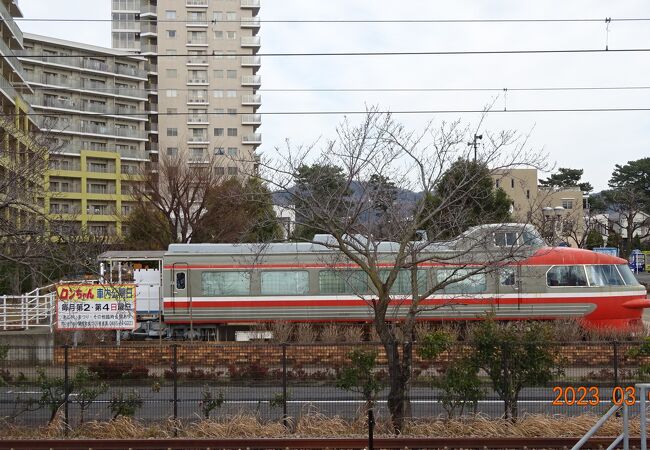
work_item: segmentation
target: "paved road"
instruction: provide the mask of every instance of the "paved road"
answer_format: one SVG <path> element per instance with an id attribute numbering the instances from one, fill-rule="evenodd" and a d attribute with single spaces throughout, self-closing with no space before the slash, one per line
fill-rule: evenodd
<path id="1" fill-rule="evenodd" d="M 329 416 L 339 415 L 348 418 L 355 417 L 364 405 L 362 397 L 328 386 L 301 386 L 288 388 L 288 415 L 297 417 L 310 411 L 317 411 Z M 282 418 L 282 407 L 273 405 L 273 399 L 281 398 L 282 386 L 257 387 L 241 386 L 229 386 L 213 388 L 213 393 L 223 391 L 225 403 L 213 412 L 213 417 L 241 413 L 253 414 L 265 420 Z M 135 416 L 146 421 L 155 421 L 173 416 L 173 387 L 163 386 L 159 392 L 152 392 L 151 387 L 136 387 L 113 387 L 94 404 L 90 407 L 85 415 L 86 420 L 111 418 L 109 407 L 110 399 L 120 390 L 127 392 L 137 390 L 145 402 Z M 601 403 L 596 406 L 581 406 L 553 405 L 554 394 L 551 388 L 527 388 L 522 391 L 519 403 L 520 413 L 533 413 L 575 415 L 587 412 L 602 414 L 611 406 L 612 389 L 608 388 L 599 389 Z M 424 387 L 414 387 L 411 393 L 413 417 L 433 417 L 446 414 L 438 398 L 438 392 Z M 201 401 L 204 388 L 200 386 L 179 386 L 178 391 L 178 417 L 185 419 L 199 418 L 201 414 Z M 11 416 L 18 405 L 30 398 L 37 399 L 41 394 L 35 389 L 23 388 L 21 389 L 3 387 L 0 391 L 0 416 Z M 502 403 L 494 393 L 487 389 L 487 397 L 478 404 L 478 412 L 496 417 L 502 414 Z M 31 424 L 45 424 L 50 414 L 42 409 L 21 414 L 16 421 Z M 72 423 L 79 421 L 79 408 L 73 395 L 69 408 Z M 385 401 L 378 401 L 378 416 L 387 416 Z"/>

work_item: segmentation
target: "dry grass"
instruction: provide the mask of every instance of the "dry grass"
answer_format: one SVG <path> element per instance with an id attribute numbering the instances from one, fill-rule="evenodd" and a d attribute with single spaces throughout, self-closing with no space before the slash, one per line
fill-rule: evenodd
<path id="1" fill-rule="evenodd" d="M 265 422 L 254 416 L 242 414 L 215 420 L 202 420 L 184 424 L 170 420 L 156 424 L 147 425 L 129 418 L 122 417 L 112 421 L 100 422 L 89 422 L 71 431 L 68 437 L 105 439 L 118 437 L 139 439 L 156 438 L 172 438 L 175 434 L 182 438 L 239 438 L 322 437 L 357 437 L 367 434 L 367 425 L 364 414 L 351 421 L 338 417 L 325 416 L 316 411 L 308 410 L 296 421 L 291 421 L 288 428 L 278 421 Z M 489 418 L 480 415 L 459 419 L 446 420 L 438 419 L 407 421 L 403 436 L 453 437 L 580 437 L 598 420 L 599 416 L 587 415 L 568 418 L 564 416 L 526 415 L 514 424 L 506 420 Z M 51 426 L 39 428 L 21 427 L 8 423 L 1 423 L 0 434 L 3 438 L 26 439 L 64 438 L 64 424 L 59 416 Z M 597 436 L 613 436 L 622 433 L 622 418 L 612 418 L 598 432 Z M 378 419 L 375 431 L 376 436 L 391 436 L 390 422 Z M 640 430 L 638 419 L 631 421 L 631 434 L 638 434 Z"/>
<path id="2" fill-rule="evenodd" d="M 341 336 L 341 330 L 338 324 L 333 323 L 329 323 L 322 328 L 321 337 L 321 341 L 327 343 L 336 343 L 340 342 Z"/>
<path id="3" fill-rule="evenodd" d="M 312 343 L 316 341 L 318 337 L 318 331 L 315 326 L 309 323 L 298 323 L 295 328 L 295 338 L 296 342 L 301 343 Z"/>

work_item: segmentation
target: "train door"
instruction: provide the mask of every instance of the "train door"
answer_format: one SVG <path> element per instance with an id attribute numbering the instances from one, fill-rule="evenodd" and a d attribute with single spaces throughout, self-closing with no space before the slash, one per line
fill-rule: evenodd
<path id="1" fill-rule="evenodd" d="M 499 269 L 498 283 L 496 291 L 497 295 L 496 305 L 497 309 L 500 307 L 500 299 L 503 295 L 506 298 L 512 298 L 513 294 L 516 294 L 517 304 L 517 308 L 519 309 L 521 305 L 522 285 L 521 270 L 521 266 L 517 264 L 518 265 L 503 267 Z"/>
<path id="2" fill-rule="evenodd" d="M 173 304 L 174 312 L 182 312 L 189 313 L 191 300 L 190 290 L 188 276 L 189 272 L 187 263 L 172 263 L 170 285 Z M 177 301 L 185 305 L 182 307 L 177 307 Z"/>

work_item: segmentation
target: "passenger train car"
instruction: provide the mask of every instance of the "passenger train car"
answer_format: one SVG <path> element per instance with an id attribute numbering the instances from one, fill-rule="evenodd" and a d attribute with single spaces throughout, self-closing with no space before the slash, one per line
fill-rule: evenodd
<path id="1" fill-rule="evenodd" d="M 533 227 L 512 225 L 511 229 L 485 226 L 470 230 L 467 235 L 441 245 L 431 245 L 432 261 L 418 266 L 418 280 L 422 290 L 449 277 L 458 279 L 422 302 L 426 309 L 418 316 L 420 320 L 475 320 L 490 312 L 505 320 L 545 320 L 561 318 L 580 318 L 586 326 L 622 328 L 640 326 L 643 308 L 650 307 L 645 289 L 639 284 L 623 259 L 582 249 L 546 247 Z M 337 252 L 317 243 L 277 243 L 262 247 L 251 244 L 172 244 L 162 259 L 162 318 L 175 337 L 199 337 L 213 336 L 218 339 L 232 339 L 234 329 L 261 322 L 284 321 L 309 322 L 368 322 L 372 320 L 370 301 L 374 294 L 364 273 L 342 259 Z M 399 320 L 409 306 L 410 272 L 404 271 L 399 274 L 393 290 L 390 320 Z M 520 257 L 502 263 L 496 268 L 474 273 L 485 260 L 485 252 L 496 252 L 516 246 Z M 472 233 L 489 234 L 489 244 L 479 252 L 458 250 Z M 394 243 L 379 243 L 380 266 L 393 267 Z M 432 262 L 443 260 L 454 251 L 460 255 L 453 264 Z"/>

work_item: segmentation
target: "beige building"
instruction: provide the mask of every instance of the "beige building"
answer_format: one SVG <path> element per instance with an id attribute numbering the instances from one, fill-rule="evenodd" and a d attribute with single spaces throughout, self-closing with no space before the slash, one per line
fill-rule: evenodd
<path id="1" fill-rule="evenodd" d="M 122 220 L 133 208 L 132 186 L 139 181 L 149 160 L 145 147 L 147 140 L 145 103 L 147 99 L 145 59 L 110 49 L 26 33 L 24 41 L 24 57 L 20 58 L 25 70 L 26 78 L 34 93 L 29 96 L 29 101 L 37 113 L 41 130 L 48 138 L 51 149 L 48 174 L 46 181 L 49 191 L 45 199 L 45 211 L 59 228 L 55 231 L 66 234 L 85 230 L 93 235 L 108 236 L 120 235 L 122 231 Z"/>
<path id="2" fill-rule="evenodd" d="M 585 232 L 585 204 L 586 198 L 583 193 L 578 187 L 562 188 L 549 188 L 538 186 L 538 169 L 511 169 L 496 172 L 493 176 L 495 186 L 503 189 L 512 201 L 512 214 L 514 219 L 523 222 L 531 222 L 539 228 L 541 232 L 557 241 L 565 241 L 574 247 L 580 242 Z"/>
<path id="3" fill-rule="evenodd" d="M 257 73 L 261 64 L 260 57 L 256 55 L 260 47 L 259 0 L 112 0 L 112 40 L 114 48 L 142 54 L 147 60 L 150 121 L 149 147 L 153 162 L 157 161 L 158 152 L 172 156 L 185 151 L 190 161 L 199 162 L 215 156 L 220 172 L 230 175 L 251 171 L 255 160 L 255 150 L 261 143 L 261 135 L 256 131 L 261 124 L 261 116 L 256 113 L 261 104 L 261 97 L 257 92 L 262 82 Z"/>

